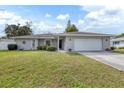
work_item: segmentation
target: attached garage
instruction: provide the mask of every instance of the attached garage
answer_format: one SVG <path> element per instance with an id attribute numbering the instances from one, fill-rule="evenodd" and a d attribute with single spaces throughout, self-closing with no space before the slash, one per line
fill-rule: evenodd
<path id="1" fill-rule="evenodd" d="M 74 39 L 74 50 L 77 51 L 99 51 L 103 49 L 102 46 L 102 39 L 98 38 L 100 39 L 96 39 L 92 38 L 94 39 L 86 38 L 88 39 Z"/>

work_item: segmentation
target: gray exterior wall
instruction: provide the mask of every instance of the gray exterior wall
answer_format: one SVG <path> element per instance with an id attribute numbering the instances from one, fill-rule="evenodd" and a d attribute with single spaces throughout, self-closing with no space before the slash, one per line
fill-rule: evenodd
<path id="1" fill-rule="evenodd" d="M 111 47 L 110 42 L 110 37 L 104 37 L 102 38 L 103 50 L 107 50 L 106 49 Z"/>
<path id="2" fill-rule="evenodd" d="M 37 49 L 38 43 L 39 42 L 35 39 L 16 39 L 15 41 L 18 46 L 18 49 L 29 50 L 33 50 Z M 25 43 L 26 44 L 23 43 L 24 41 Z M 33 45 L 34 42 L 34 47 Z"/>
<path id="3" fill-rule="evenodd" d="M 12 39 L 0 39 L 0 50 L 8 50 L 8 44 L 16 44 L 16 42 Z"/>
<path id="4" fill-rule="evenodd" d="M 65 51 L 68 51 L 68 49 L 72 49 L 73 51 L 74 47 L 74 37 L 65 37 L 65 41 L 64 48 Z"/>
<path id="5" fill-rule="evenodd" d="M 46 40 L 44 39 L 15 39 L 16 44 L 18 45 L 18 49 L 29 50 L 36 50 L 38 46 L 46 45 Z M 53 46 L 57 47 L 57 40 L 55 39 L 50 39 L 50 43 L 52 47 Z M 23 41 L 25 41 L 25 44 L 23 44 Z"/>

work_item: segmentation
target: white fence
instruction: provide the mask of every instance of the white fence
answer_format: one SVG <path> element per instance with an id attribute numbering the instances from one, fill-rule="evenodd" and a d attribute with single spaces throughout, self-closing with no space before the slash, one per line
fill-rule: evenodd
<path id="1" fill-rule="evenodd" d="M 10 39 L 0 39 L 0 50 L 8 50 L 8 44 L 16 44 L 16 42 L 14 40 Z"/>

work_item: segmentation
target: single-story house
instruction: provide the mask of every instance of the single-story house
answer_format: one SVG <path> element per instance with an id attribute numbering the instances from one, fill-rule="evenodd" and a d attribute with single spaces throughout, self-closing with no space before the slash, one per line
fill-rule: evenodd
<path id="1" fill-rule="evenodd" d="M 78 51 L 102 51 L 107 49 L 110 48 L 110 39 L 111 35 L 107 34 L 94 33 L 86 32 L 70 32 L 68 33 L 54 33 L 35 35 L 21 36 L 13 37 L 13 38 L 18 46 L 18 49 L 29 50 L 36 50 L 38 46 L 46 45 L 55 46 L 59 52 L 59 50 L 69 51 L 67 50 Z"/>
<path id="2" fill-rule="evenodd" d="M 120 47 L 124 47 L 124 37 L 119 37 L 121 38 L 115 38 L 111 40 L 111 46 L 118 48 Z"/>
<path id="3" fill-rule="evenodd" d="M 16 42 L 12 39 L 0 39 L 0 50 L 8 50 L 8 44 L 16 44 Z"/>

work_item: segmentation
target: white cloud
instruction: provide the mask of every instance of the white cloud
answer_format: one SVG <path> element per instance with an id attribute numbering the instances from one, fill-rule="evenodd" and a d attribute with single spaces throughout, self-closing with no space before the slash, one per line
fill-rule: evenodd
<path id="1" fill-rule="evenodd" d="M 124 9 L 123 0 L 113 0 L 115 1 L 111 0 L 83 0 L 82 2 L 82 6 L 103 6 L 109 9 Z"/>
<path id="2" fill-rule="evenodd" d="M 59 24 L 56 24 L 54 27 L 56 30 L 63 29 L 63 26 Z"/>
<path id="3" fill-rule="evenodd" d="M 20 23 L 21 25 L 25 25 L 25 23 L 31 21 L 27 19 L 24 19 L 20 16 L 19 16 L 14 13 L 6 11 L 0 11 L 0 26 L 1 28 L 0 29 L 1 33 L 0 31 L 0 36 L 3 35 L 4 35 L 3 29 L 4 31 L 5 24 L 15 24 Z M 32 23 L 32 27 L 34 34 L 46 33 L 50 32 L 53 33 L 62 32 L 64 30 L 64 26 L 60 24 L 56 23 L 57 24 L 53 23 L 53 25 L 51 22 L 51 24 L 43 22 L 44 21 L 39 21 L 41 22 L 36 22 L 38 23 L 34 22 Z M 49 17 L 51 16 L 47 14 L 46 16 Z"/>
<path id="4" fill-rule="evenodd" d="M 13 13 L 10 13 L 6 11 L 2 11 L 1 9 L 0 14 L 0 19 L 4 19 L 8 20 L 12 18 L 14 15 Z"/>
<path id="5" fill-rule="evenodd" d="M 84 24 L 84 20 L 80 19 L 78 21 L 78 25 L 83 25 Z"/>
<path id="6" fill-rule="evenodd" d="M 47 18 L 49 18 L 53 16 L 47 13 L 45 16 Z"/>
<path id="7" fill-rule="evenodd" d="M 25 25 L 27 21 L 28 22 L 31 20 L 24 19 L 20 16 L 19 16 L 14 13 L 2 10 L 0 10 L 0 28 L 1 26 L 0 31 L 0 36 L 1 36 L 5 35 L 4 30 L 6 24 L 16 24 L 20 23 L 20 25 Z"/>
<path id="8" fill-rule="evenodd" d="M 30 20 L 24 19 L 22 17 L 15 14 L 11 12 L 6 12 L 8 11 L 1 10 L 0 13 L 0 24 L 15 24 L 20 23 L 22 25 L 26 24 L 24 23 L 28 21 Z"/>
<path id="9" fill-rule="evenodd" d="M 94 0 L 93 1 L 93 4 L 91 0 L 91 2 L 87 2 L 87 5 L 85 2 L 84 5 L 80 8 L 84 11 L 87 11 L 87 14 L 83 17 L 85 18 L 79 19 L 82 20 L 83 24 L 82 22 L 82 25 L 78 19 L 77 25 L 78 24 L 79 29 L 83 30 L 92 31 L 103 31 L 103 33 L 107 32 L 110 33 L 108 32 L 113 33 L 111 32 L 115 33 L 119 32 L 119 30 L 121 34 L 122 30 L 122 26 L 124 23 L 124 6 L 123 6 L 120 4 L 115 5 L 114 3 L 116 2 L 110 4 L 109 6 L 108 2 L 109 4 L 109 0 L 106 1 L 106 0 L 105 1 L 108 3 L 101 3 L 98 1 L 99 2 L 94 2 Z M 116 30 L 113 30 L 114 29 L 112 28 L 116 28 Z M 118 27 L 118 31 L 117 30 Z M 109 29 L 113 29 L 111 30 Z M 96 1 L 98 0 L 95 0 Z M 124 27 L 123 28 L 124 30 Z M 105 30 L 102 30 L 103 29 Z M 114 31 L 116 32 L 113 32 Z"/>
<path id="10" fill-rule="evenodd" d="M 97 24 L 104 24 L 108 25 L 111 24 L 109 25 L 115 24 L 119 24 L 121 22 L 120 11 L 112 10 L 106 10 L 102 9 L 98 11 L 89 12 L 85 17 L 85 21 L 86 20 L 93 22 L 97 22 Z"/>
<path id="11" fill-rule="evenodd" d="M 61 14 L 57 16 L 56 19 L 61 20 L 66 20 L 71 17 L 70 16 L 69 14 L 68 14 Z"/>
<path id="12" fill-rule="evenodd" d="M 58 24 L 49 24 L 42 21 L 38 23 L 34 23 L 33 26 L 33 30 L 35 34 L 48 33 L 48 32 L 55 33 L 62 32 L 64 27 L 62 26 L 64 25 Z"/>

